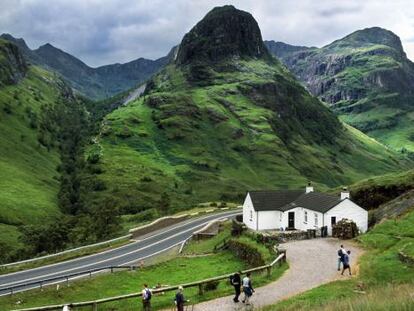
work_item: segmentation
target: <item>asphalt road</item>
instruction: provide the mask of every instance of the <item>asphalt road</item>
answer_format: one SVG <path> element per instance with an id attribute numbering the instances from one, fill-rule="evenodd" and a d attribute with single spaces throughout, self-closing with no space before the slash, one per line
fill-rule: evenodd
<path id="1" fill-rule="evenodd" d="M 178 224 L 165 228 L 145 237 L 141 240 L 113 249 L 100 253 L 41 267 L 9 274 L 0 275 L 0 295 L 5 295 L 10 294 L 10 287 L 16 287 L 12 290 L 15 292 L 32 289 L 41 286 L 39 284 L 26 285 L 29 283 L 46 280 L 52 278 L 62 278 L 57 280 L 43 282 L 43 285 L 51 284 L 61 282 L 65 280 L 67 275 L 84 272 L 105 267 L 112 266 L 130 265 L 144 259 L 155 256 L 183 242 L 195 232 L 211 221 L 231 217 L 241 213 L 241 210 L 218 213 L 188 220 Z"/>

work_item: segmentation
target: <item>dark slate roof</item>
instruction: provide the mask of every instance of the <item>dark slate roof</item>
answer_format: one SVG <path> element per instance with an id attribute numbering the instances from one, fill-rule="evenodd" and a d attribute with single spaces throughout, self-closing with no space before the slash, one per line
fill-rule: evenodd
<path id="1" fill-rule="evenodd" d="M 307 209 L 325 213 L 340 202 L 340 197 L 318 192 L 314 192 L 306 193 L 301 190 L 278 190 L 274 191 L 253 191 L 249 192 L 255 211 L 273 211 L 271 210 L 287 211 L 296 207 L 302 207 Z"/>
<path id="2" fill-rule="evenodd" d="M 253 203 L 254 209 L 257 211 L 265 211 L 280 210 L 284 206 L 292 202 L 299 197 L 305 193 L 301 190 L 276 190 L 274 191 L 249 191 L 250 197 Z"/>

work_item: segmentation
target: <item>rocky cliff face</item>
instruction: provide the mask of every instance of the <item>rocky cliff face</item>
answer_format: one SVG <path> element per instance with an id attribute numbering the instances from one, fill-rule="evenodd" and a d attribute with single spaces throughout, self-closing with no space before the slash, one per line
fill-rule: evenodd
<path id="1" fill-rule="evenodd" d="M 408 147 L 414 151 L 414 129 L 409 127 L 408 123 L 413 121 L 409 112 L 414 111 L 414 64 L 406 57 L 399 37 L 387 30 L 378 27 L 374 27 L 355 32 L 322 48 L 309 48 L 290 46 L 287 50 L 286 45 L 272 45 L 272 53 L 280 58 L 287 67 L 301 80 L 311 93 L 330 105 L 335 112 L 340 115 L 342 119 L 365 132 L 394 147 L 401 148 Z M 392 132 L 398 133 L 404 131 L 404 141 L 398 140 L 385 134 Z M 408 125 L 401 129 L 402 124 Z"/>
<path id="2" fill-rule="evenodd" d="M 205 61 L 216 62 L 231 57 L 241 58 L 245 57 L 264 58 L 270 56 L 262 40 L 260 29 L 257 23 L 250 13 L 239 10 L 232 6 L 228 6 L 218 7 L 209 12 L 190 32 L 185 35 L 180 45 L 176 61 L 179 64 L 186 64 L 197 61 Z"/>
<path id="3" fill-rule="evenodd" d="M 23 56 L 20 52 L 17 46 L 14 44 L 0 39 L 0 85 L 3 84 L 7 85 L 11 84 L 15 84 L 19 82 L 25 75 L 27 71 L 27 65 Z"/>

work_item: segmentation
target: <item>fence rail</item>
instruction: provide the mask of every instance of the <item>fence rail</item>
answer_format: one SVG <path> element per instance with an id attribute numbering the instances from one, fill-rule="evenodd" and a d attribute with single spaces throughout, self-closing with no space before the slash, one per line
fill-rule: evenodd
<path id="1" fill-rule="evenodd" d="M 70 279 L 81 276 L 86 275 L 90 276 L 94 273 L 107 270 L 113 272 L 114 270 L 121 269 L 135 270 L 139 268 L 138 266 L 109 266 L 105 267 L 89 270 L 71 274 L 58 276 L 51 278 L 45 279 L 38 281 L 29 282 L 29 283 L 22 282 L 6 287 L 0 287 L 0 295 L 7 294 L 1 292 L 7 292 L 12 295 L 13 295 L 15 291 L 21 288 L 28 287 L 35 285 L 38 285 L 38 287 L 43 288 L 43 286 L 50 285 L 51 282 L 55 282 L 61 283 L 57 281 L 59 281 L 68 283 Z"/>
<path id="2" fill-rule="evenodd" d="M 79 302 L 73 303 L 67 304 L 69 303 L 62 304 L 31 308 L 19 309 L 13 311 L 36 311 L 57 310 L 62 309 L 64 306 L 69 305 L 73 308 L 91 306 L 93 311 L 98 311 L 98 305 L 101 304 L 116 301 L 138 297 L 142 295 L 141 291 L 136 293 L 133 293 L 124 295 L 111 297 L 90 301 Z M 286 250 L 280 250 L 280 254 L 274 261 L 267 265 L 257 267 L 242 271 L 242 273 L 265 271 L 270 276 L 272 267 L 277 263 L 281 264 L 286 261 Z M 180 285 L 184 288 L 195 287 L 199 287 L 199 294 L 202 295 L 204 290 L 203 286 L 208 283 L 218 281 L 225 280 L 229 278 L 231 274 L 223 275 L 202 280 L 188 283 Z M 169 291 L 173 291 L 178 289 L 179 285 L 173 285 L 175 286 L 170 286 L 152 290 L 152 293 L 155 294 Z"/>
<path id="3" fill-rule="evenodd" d="M 132 234 L 127 234 L 129 235 L 122 236 L 114 239 L 101 242 L 93 244 L 83 246 L 71 249 L 57 253 L 47 255 L 33 258 L 21 261 L 0 265 L 0 268 L 4 268 L 19 265 L 33 262 L 46 259 L 55 257 L 85 249 L 93 248 L 104 245 L 109 244 L 120 241 L 130 239 L 132 236 Z"/>

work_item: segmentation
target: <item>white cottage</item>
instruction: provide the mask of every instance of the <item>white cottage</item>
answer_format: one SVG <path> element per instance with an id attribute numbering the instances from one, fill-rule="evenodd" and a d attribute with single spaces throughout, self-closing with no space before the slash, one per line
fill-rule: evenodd
<path id="1" fill-rule="evenodd" d="M 295 229 L 299 230 L 316 229 L 327 226 L 329 235 L 332 235 L 332 225 L 345 218 L 352 220 L 355 222 L 361 232 L 366 232 L 368 228 L 368 212 L 358 205 L 351 201 L 349 192 L 345 189 L 341 192 L 340 196 L 336 196 L 324 193 L 314 192 L 313 186 L 309 185 L 304 190 L 249 191 L 246 196 L 243 206 L 243 221 L 248 228 L 258 231 L 276 229 L 291 230 Z"/>

